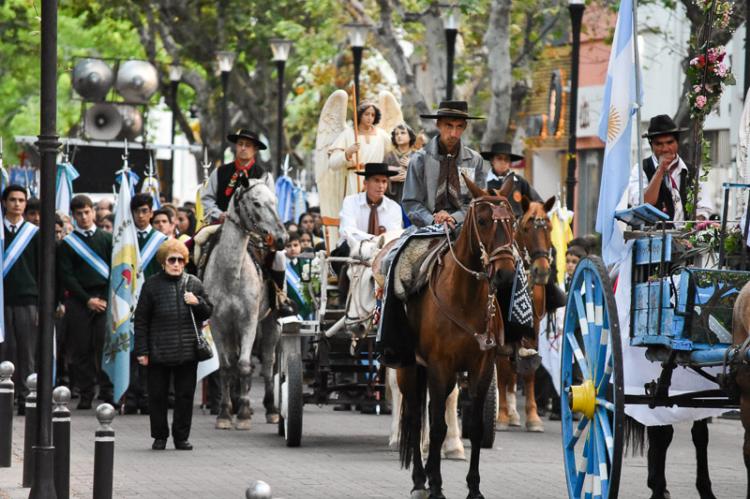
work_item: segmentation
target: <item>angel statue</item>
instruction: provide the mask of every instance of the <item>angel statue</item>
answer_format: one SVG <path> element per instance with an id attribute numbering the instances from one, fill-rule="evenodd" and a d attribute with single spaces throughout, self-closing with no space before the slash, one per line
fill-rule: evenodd
<path id="1" fill-rule="evenodd" d="M 361 176 L 354 173 L 367 163 L 382 163 L 385 156 L 392 148 L 391 134 L 392 129 L 404 120 L 397 99 L 388 91 L 380 92 L 377 103 L 370 101 L 362 101 L 356 111 L 356 128 L 347 126 L 346 121 L 347 110 L 350 101 L 347 92 L 337 89 L 327 100 L 321 112 L 317 134 L 314 164 L 316 181 L 319 190 L 321 215 L 323 220 L 327 251 L 335 248 L 338 238 L 338 219 L 344 197 L 362 191 Z"/>

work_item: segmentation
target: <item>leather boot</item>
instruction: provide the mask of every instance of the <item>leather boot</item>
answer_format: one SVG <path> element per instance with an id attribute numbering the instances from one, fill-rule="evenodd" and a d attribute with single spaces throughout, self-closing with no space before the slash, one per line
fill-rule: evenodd
<path id="1" fill-rule="evenodd" d="M 270 276 L 274 284 L 275 290 L 275 300 L 272 301 L 276 306 L 280 317 L 293 316 L 298 314 L 298 307 L 288 296 L 284 290 L 285 288 L 286 272 L 284 271 L 269 270 Z"/>

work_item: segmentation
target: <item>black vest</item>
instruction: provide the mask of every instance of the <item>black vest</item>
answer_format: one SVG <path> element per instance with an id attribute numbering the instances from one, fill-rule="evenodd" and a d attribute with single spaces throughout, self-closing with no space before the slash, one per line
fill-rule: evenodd
<path id="1" fill-rule="evenodd" d="M 670 190 L 663 180 L 660 186 L 656 205 L 655 207 L 668 215 L 671 221 L 674 217 L 675 211 L 674 204 Z M 679 190 L 680 198 L 683 204 L 683 211 L 687 194 L 687 190 L 691 177 L 688 173 L 691 167 L 687 165 L 688 170 L 683 170 L 680 174 L 680 185 Z M 649 183 L 656 171 L 656 167 L 654 166 L 653 159 L 650 157 L 643 160 L 643 170 L 646 176 Z"/>
<path id="2" fill-rule="evenodd" d="M 226 195 L 226 190 L 229 185 L 231 178 L 235 171 L 235 163 L 222 164 L 217 171 L 217 181 L 216 204 L 219 209 L 223 212 L 227 211 L 231 197 Z M 265 173 L 265 169 L 257 161 L 252 167 L 247 174 L 247 179 L 261 179 Z M 240 176 L 241 178 L 244 174 L 244 171 Z M 236 190 L 237 185 L 234 186 Z"/>

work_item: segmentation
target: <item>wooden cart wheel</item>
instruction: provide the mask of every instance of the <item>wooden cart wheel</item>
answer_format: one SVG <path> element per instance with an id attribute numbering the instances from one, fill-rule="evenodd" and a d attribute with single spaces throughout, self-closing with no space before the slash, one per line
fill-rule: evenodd
<path id="1" fill-rule="evenodd" d="M 617 311 L 611 284 L 603 262 L 598 257 L 590 256 L 580 261 L 573 276 L 569 291 L 562 338 L 561 375 L 562 442 L 569 498 L 616 498 L 618 493 L 623 447 L 624 401 L 622 352 Z"/>
<path id="2" fill-rule="evenodd" d="M 281 412 L 284 416 L 284 434 L 287 447 L 298 447 L 301 441 L 303 414 L 303 386 L 302 363 L 301 358 L 299 353 L 289 353 L 286 359 L 284 380 L 282 382 L 282 392 L 283 406 L 286 410 Z"/>
<path id="3" fill-rule="evenodd" d="M 497 370 L 493 366 L 493 370 L 492 380 L 487 393 L 483 410 L 483 436 L 480 447 L 489 449 L 493 448 L 495 437 L 496 421 L 497 417 L 498 403 Z"/>
<path id="4" fill-rule="evenodd" d="M 278 408 L 280 413 L 279 418 L 277 424 L 277 432 L 279 436 L 285 436 L 284 429 L 285 423 L 284 418 L 281 414 L 281 372 L 275 372 L 273 377 L 274 383 L 273 389 L 274 397 L 274 405 Z M 277 357 L 276 367 L 279 368 L 279 361 Z"/>

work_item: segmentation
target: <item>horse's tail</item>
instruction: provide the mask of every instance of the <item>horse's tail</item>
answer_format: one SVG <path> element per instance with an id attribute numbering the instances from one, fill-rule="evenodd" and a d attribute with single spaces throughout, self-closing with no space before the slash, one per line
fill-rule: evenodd
<path id="1" fill-rule="evenodd" d="M 625 453 L 626 455 L 629 449 L 634 457 L 636 454 L 643 455 L 645 444 L 645 426 L 633 418 L 626 415 L 624 423 L 624 431 Z"/>
<path id="2" fill-rule="evenodd" d="M 421 438 L 426 408 L 427 390 L 427 375 L 426 370 L 423 366 L 417 365 L 407 369 L 407 379 L 402 397 L 402 404 L 400 422 L 399 455 L 402 468 L 408 469 L 414 456 L 413 452 L 421 452 Z"/>

